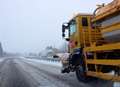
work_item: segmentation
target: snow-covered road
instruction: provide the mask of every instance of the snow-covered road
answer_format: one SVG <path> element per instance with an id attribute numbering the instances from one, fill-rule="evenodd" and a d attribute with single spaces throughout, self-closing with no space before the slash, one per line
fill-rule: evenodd
<path id="1" fill-rule="evenodd" d="M 61 64 L 60 62 L 54 62 L 42 60 L 33 59 L 19 58 L 7 58 L 5 59 L 0 61 L 0 87 L 112 87 L 112 83 L 111 82 L 98 80 L 92 81 L 88 83 L 78 82 L 78 80 L 76 78 L 75 73 L 65 74 L 61 74 L 60 70 L 62 65 Z M 120 86 L 116 86 L 119 87 L 120 87 Z"/>

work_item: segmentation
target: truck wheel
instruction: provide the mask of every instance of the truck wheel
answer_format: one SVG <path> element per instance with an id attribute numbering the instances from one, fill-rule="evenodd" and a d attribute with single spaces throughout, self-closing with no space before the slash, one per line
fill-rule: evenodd
<path id="1" fill-rule="evenodd" d="M 91 79 L 87 76 L 86 77 L 86 73 L 83 67 L 81 65 L 80 68 L 76 70 L 76 76 L 78 80 L 83 82 L 87 82 Z"/>

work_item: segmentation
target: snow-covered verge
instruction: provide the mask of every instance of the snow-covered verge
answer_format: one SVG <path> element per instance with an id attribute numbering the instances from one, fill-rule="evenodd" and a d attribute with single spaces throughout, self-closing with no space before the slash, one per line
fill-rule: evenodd
<path id="1" fill-rule="evenodd" d="M 30 59 L 24 58 L 24 60 L 26 60 L 30 62 L 34 62 L 43 64 L 55 66 L 61 67 L 62 66 L 61 62 L 57 61 L 45 60 L 40 59 L 42 60 L 39 59 Z"/>

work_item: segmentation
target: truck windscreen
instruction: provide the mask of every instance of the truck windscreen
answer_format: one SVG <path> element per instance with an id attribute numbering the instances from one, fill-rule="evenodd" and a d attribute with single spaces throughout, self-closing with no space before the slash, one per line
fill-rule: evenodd
<path id="1" fill-rule="evenodd" d="M 70 35 L 74 35 L 72 34 L 76 32 L 76 23 L 74 22 L 73 21 L 70 25 Z"/>

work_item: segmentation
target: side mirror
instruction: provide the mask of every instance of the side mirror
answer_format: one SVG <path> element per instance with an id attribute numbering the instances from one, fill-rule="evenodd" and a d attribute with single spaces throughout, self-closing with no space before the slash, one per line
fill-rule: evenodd
<path id="1" fill-rule="evenodd" d="M 65 35 L 65 27 L 66 26 L 62 25 L 62 36 L 64 39 Z"/>
<path id="2" fill-rule="evenodd" d="M 66 38 L 66 41 L 70 41 L 70 39 L 68 38 Z"/>
<path id="3" fill-rule="evenodd" d="M 69 24 L 67 23 L 63 23 L 62 26 L 62 37 L 66 39 L 68 42 L 69 36 Z"/>

